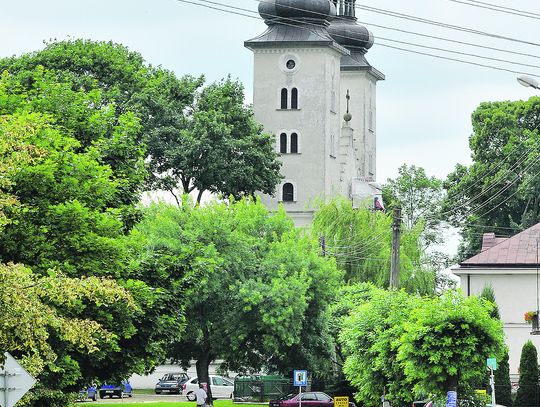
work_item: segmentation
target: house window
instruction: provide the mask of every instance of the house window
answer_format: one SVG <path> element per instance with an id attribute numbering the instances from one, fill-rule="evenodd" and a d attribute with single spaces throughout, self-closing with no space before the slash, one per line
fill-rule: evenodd
<path id="1" fill-rule="evenodd" d="M 290 183 L 285 183 L 283 186 L 282 194 L 283 198 L 283 202 L 293 202 L 294 200 L 294 188 L 292 184 Z"/>
<path id="2" fill-rule="evenodd" d="M 291 109 L 298 109 L 298 92 L 297 88 L 292 88 L 291 93 Z"/>
<path id="3" fill-rule="evenodd" d="M 335 146 L 336 142 L 335 139 L 335 135 L 332 133 L 330 136 L 330 156 L 334 158 L 336 157 L 336 151 Z"/>
<path id="4" fill-rule="evenodd" d="M 280 136 L 280 153 L 284 154 L 287 153 L 287 134 L 285 133 L 281 133 Z"/>
<path id="5" fill-rule="evenodd" d="M 298 153 L 298 134 L 296 133 L 292 133 L 290 139 L 290 152 L 293 153 Z"/>
<path id="6" fill-rule="evenodd" d="M 281 109 L 287 109 L 288 107 L 288 90 L 285 88 L 284 87 L 281 91 Z"/>

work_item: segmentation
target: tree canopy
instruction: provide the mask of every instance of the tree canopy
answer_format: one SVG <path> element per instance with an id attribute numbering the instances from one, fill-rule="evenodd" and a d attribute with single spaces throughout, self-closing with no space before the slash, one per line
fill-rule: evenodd
<path id="1" fill-rule="evenodd" d="M 324 370 L 324 366 L 312 362 L 329 359 L 332 352 L 331 339 L 327 331 L 327 305 L 333 298 L 340 276 L 333 261 L 320 256 L 317 242 L 302 236 L 282 210 L 272 215 L 259 203 L 243 200 L 231 204 L 215 203 L 202 207 L 193 207 L 185 202 L 179 207 L 153 204 L 147 211 L 143 222 L 135 230 L 146 238 L 148 254 L 158 263 L 164 276 L 182 269 L 192 282 L 186 293 L 186 334 L 172 345 L 171 357 L 186 363 L 193 359 L 197 361 L 197 374 L 201 381 L 208 378 L 208 364 L 217 358 L 224 359 L 224 367 L 240 371 L 258 370 L 265 366 L 275 371 L 290 372 L 298 364 L 314 371 Z"/>
<path id="2" fill-rule="evenodd" d="M 473 133 L 469 140 L 473 164 L 469 167 L 458 165 L 445 182 L 445 188 L 448 192 L 444 207 L 447 219 L 455 226 L 461 229 L 464 242 L 460 249 L 461 258 L 469 257 L 479 251 L 481 243 L 481 235 L 485 232 L 494 232 L 499 235 L 511 235 L 537 223 L 540 219 L 539 208 L 540 168 L 538 163 L 539 155 L 540 97 L 533 97 L 526 101 L 482 103 L 472 115 Z"/>
<path id="3" fill-rule="evenodd" d="M 372 211 L 366 208 L 354 209 L 348 200 L 344 198 L 336 198 L 330 202 L 321 204 L 314 217 L 313 232 L 315 236 L 324 236 L 326 251 L 329 256 L 335 257 L 338 265 L 345 273 L 345 280 L 351 282 L 370 282 L 380 287 L 388 287 L 391 256 L 392 226 L 392 215 L 379 211 Z M 423 294 L 435 292 L 436 283 L 436 271 L 426 265 L 422 264 L 422 247 L 420 243 L 420 237 L 423 225 L 417 224 L 411 229 L 402 230 L 400 254 L 400 286 L 411 292 L 417 292 Z"/>
<path id="4" fill-rule="evenodd" d="M 408 295 L 403 291 L 386 291 L 372 287 L 357 298 L 357 302 L 350 315 L 343 320 L 343 329 L 340 339 L 346 358 L 344 369 L 346 376 L 358 390 L 357 397 L 365 406 L 377 406 L 386 388 L 386 398 L 393 404 L 408 404 L 417 397 L 429 395 L 442 396 L 449 390 L 459 389 L 466 397 L 474 391 L 468 386 L 472 379 L 484 377 L 486 357 L 499 354 L 503 347 L 503 335 L 501 322 L 490 318 L 491 305 L 476 297 L 464 298 L 460 292 L 449 291 L 438 297 L 420 297 Z"/>

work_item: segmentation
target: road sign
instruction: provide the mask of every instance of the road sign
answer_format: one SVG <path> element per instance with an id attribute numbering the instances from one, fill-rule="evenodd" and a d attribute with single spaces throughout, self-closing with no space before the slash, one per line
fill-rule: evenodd
<path id="1" fill-rule="evenodd" d="M 487 367 L 492 369 L 493 370 L 497 370 L 497 363 L 496 358 L 488 358 L 486 362 L 487 363 Z"/>
<path id="2" fill-rule="evenodd" d="M 305 370 L 294 370 L 294 386 L 307 386 L 307 371 Z"/>
<path id="3" fill-rule="evenodd" d="M 36 381 L 7 351 L 5 354 L 6 359 L 3 366 L 0 367 L 0 407 L 13 407 L 35 383 Z"/>
<path id="4" fill-rule="evenodd" d="M 334 407 L 348 407 L 349 403 L 349 397 L 345 396 L 340 396 L 338 397 L 334 397 Z"/>

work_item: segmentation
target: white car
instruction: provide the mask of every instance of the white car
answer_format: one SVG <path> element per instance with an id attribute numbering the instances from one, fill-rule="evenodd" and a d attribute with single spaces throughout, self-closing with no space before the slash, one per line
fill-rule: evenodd
<path id="1" fill-rule="evenodd" d="M 210 385 L 213 399 L 222 398 L 232 399 L 234 391 L 234 384 L 232 380 L 221 376 L 210 375 Z M 197 377 L 193 377 L 183 384 L 182 396 L 183 395 L 190 401 L 194 401 L 196 397 L 195 396 L 194 392 L 199 386 L 199 382 Z"/>

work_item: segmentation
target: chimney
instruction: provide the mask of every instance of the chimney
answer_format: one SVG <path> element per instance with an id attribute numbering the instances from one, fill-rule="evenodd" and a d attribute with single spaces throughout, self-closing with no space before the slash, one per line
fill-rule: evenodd
<path id="1" fill-rule="evenodd" d="M 483 235 L 482 246 L 481 250 L 482 252 L 488 249 L 489 249 L 497 244 L 497 240 L 495 236 L 495 233 L 484 233 Z"/>

